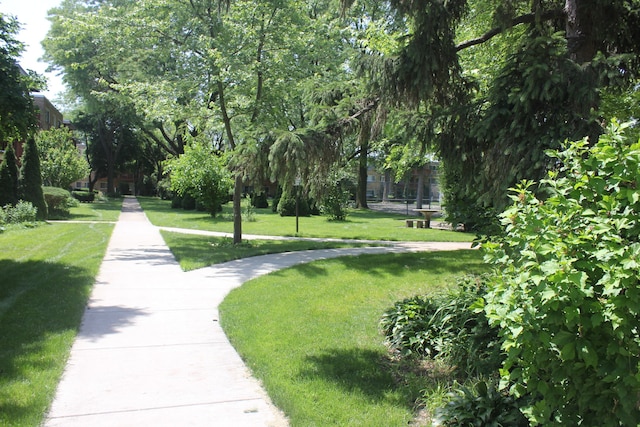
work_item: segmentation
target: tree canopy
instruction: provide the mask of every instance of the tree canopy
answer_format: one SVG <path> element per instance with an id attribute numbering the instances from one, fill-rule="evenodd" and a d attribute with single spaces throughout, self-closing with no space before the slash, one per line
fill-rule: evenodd
<path id="1" fill-rule="evenodd" d="M 34 131 L 36 126 L 36 116 L 32 99 L 29 95 L 29 90 L 42 88 L 44 84 L 42 79 L 32 71 L 24 71 L 17 62 L 21 53 L 24 49 L 24 45 L 16 37 L 19 30 L 19 23 L 15 18 L 0 12 L 0 145 L 4 146 L 7 142 L 26 137 L 29 133 Z"/>

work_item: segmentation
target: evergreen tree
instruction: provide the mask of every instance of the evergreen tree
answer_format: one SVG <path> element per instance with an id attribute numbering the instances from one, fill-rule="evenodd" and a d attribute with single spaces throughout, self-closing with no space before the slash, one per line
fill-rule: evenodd
<path id="1" fill-rule="evenodd" d="M 14 150 L 12 144 L 8 144 L 4 154 L 4 158 L 0 166 L 0 206 L 11 205 L 15 205 L 18 201 L 18 169 Z"/>
<path id="2" fill-rule="evenodd" d="M 44 220 L 48 217 L 48 211 L 42 188 L 42 180 L 37 146 L 34 138 L 30 136 L 25 145 L 22 160 L 22 165 L 19 183 L 19 188 L 20 198 L 33 204 L 37 209 L 37 219 Z"/>

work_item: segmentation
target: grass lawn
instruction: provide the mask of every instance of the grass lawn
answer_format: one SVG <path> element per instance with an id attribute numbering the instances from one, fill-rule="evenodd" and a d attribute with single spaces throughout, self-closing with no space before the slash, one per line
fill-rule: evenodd
<path id="1" fill-rule="evenodd" d="M 222 325 L 233 344 L 264 385 L 274 402 L 290 418 L 292 426 L 406 426 L 415 416 L 414 402 L 421 396 L 421 390 L 438 389 L 438 383 L 423 376 L 418 380 L 391 368 L 378 324 L 381 315 L 398 300 L 417 294 L 435 294 L 455 285 L 456 277 L 466 273 L 480 273 L 486 271 L 479 251 L 467 251 L 372 255 L 323 260 L 282 270 L 248 282 L 230 293 L 220 307 Z"/>
<path id="2" fill-rule="evenodd" d="M 351 210 L 346 221 L 330 221 L 324 216 L 299 217 L 299 237 L 313 237 L 401 241 L 472 241 L 476 235 L 466 233 L 432 229 L 410 229 L 403 226 L 405 216 L 368 210 Z M 180 209 L 171 209 L 170 202 L 156 198 L 138 197 L 139 201 L 151 222 L 157 226 L 185 228 L 212 231 L 233 232 L 232 209 L 230 204 L 224 206 L 223 211 L 216 219 L 205 212 L 187 211 Z M 255 209 L 254 221 L 243 221 L 243 234 L 283 236 L 295 236 L 295 217 L 282 217 L 268 209 Z"/>
<path id="3" fill-rule="evenodd" d="M 80 322 L 83 311 L 113 228 L 112 224 L 96 224 L 42 223 L 34 228 L 9 227 L 0 237 L 0 425 L 13 426 L 40 426 L 52 400 Z"/>
<path id="4" fill-rule="evenodd" d="M 115 199 L 101 200 L 97 200 L 91 203 L 80 203 L 79 206 L 71 208 L 69 220 L 80 221 L 117 221 L 121 210 L 122 203 L 122 199 L 114 198 Z"/>
<path id="5" fill-rule="evenodd" d="M 234 245 L 231 238 L 191 235 L 161 230 L 162 236 L 178 261 L 183 270 L 188 271 L 227 261 L 254 256 L 275 253 L 321 249 L 368 246 L 368 244 L 356 243 L 304 241 L 280 240 L 248 240 L 239 245 Z"/>

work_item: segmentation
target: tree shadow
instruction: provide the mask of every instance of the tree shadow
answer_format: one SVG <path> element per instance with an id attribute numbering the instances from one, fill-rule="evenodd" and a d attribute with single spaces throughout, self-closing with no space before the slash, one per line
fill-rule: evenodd
<path id="1" fill-rule="evenodd" d="M 385 401 L 394 406 L 405 406 L 412 409 L 417 396 L 413 396 L 410 391 L 403 387 L 399 387 L 391 373 L 387 368 L 384 356 L 382 353 L 368 349 L 354 348 L 338 348 L 325 350 L 321 353 L 307 356 L 306 361 L 309 367 L 300 372 L 300 378 L 307 380 L 318 379 L 331 382 L 349 393 L 356 393 L 365 396 L 369 399 L 379 402 Z"/>
<path id="2" fill-rule="evenodd" d="M 398 253 L 364 254 L 352 256 L 342 256 L 334 258 L 332 262 L 342 264 L 348 271 L 357 271 L 368 276 L 387 276 L 391 278 L 398 278 L 410 273 L 416 269 L 422 269 L 434 274 L 456 274 L 464 271 L 471 274 L 476 271 L 480 273 L 486 270 L 482 258 L 478 256 L 478 252 L 473 250 L 459 250 L 455 251 L 442 251 L 410 253 Z M 310 262 L 294 266 L 301 274 L 309 278 L 329 275 L 328 267 L 324 264 L 324 260 L 314 262 Z M 274 271 L 273 275 L 280 274 Z"/>
<path id="3" fill-rule="evenodd" d="M 42 379 L 46 377 L 55 378 L 62 372 L 70 346 L 79 329 L 81 321 L 95 278 L 92 269 L 38 260 L 18 261 L 2 259 L 0 263 L 0 350 L 0 390 L 6 390 L 0 393 L 0 425 L 6 420 L 24 420 L 24 425 L 37 425 L 41 420 L 25 421 L 32 416 L 45 413 L 55 390 L 55 384 Z M 136 312 L 121 312 L 109 327 L 102 328 L 101 333 L 112 333 L 117 327 L 117 321 L 121 324 L 130 322 L 131 317 L 141 314 Z M 29 388 L 29 398 L 25 398 L 25 387 Z"/>

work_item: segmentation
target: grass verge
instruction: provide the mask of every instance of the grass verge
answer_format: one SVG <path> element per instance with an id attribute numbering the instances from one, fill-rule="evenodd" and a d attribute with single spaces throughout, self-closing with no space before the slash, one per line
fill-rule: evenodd
<path id="1" fill-rule="evenodd" d="M 96 200 L 91 203 L 81 203 L 77 206 L 70 209 L 70 215 L 69 220 L 80 221 L 97 221 L 114 222 L 118 220 L 122 205 L 122 198 L 114 198 L 112 199 L 104 199 Z"/>
<path id="2" fill-rule="evenodd" d="M 247 240 L 238 245 L 234 245 L 232 238 L 193 235 L 172 232 L 161 230 L 161 234 L 183 270 L 188 271 L 212 265 L 237 259 L 267 254 L 320 249 L 372 246 L 364 243 L 305 241 L 281 240 Z"/>
<path id="3" fill-rule="evenodd" d="M 460 274 L 484 272 L 486 268 L 478 251 L 467 251 L 372 255 L 324 260 L 298 266 L 276 272 L 249 282 L 229 294 L 220 307 L 222 325 L 234 346 L 264 385 L 276 405 L 282 409 L 290 419 L 292 426 L 332 425 L 405 426 L 416 417 L 415 403 L 423 390 L 432 388 L 435 393 L 443 391 L 439 382 L 432 377 L 418 376 L 392 368 L 378 326 L 381 315 L 398 300 L 417 294 L 432 294 L 444 291 L 455 284 Z"/>
<path id="4" fill-rule="evenodd" d="M 473 234 L 435 229 L 407 229 L 403 220 L 407 216 L 368 210 L 350 210 L 346 221 L 331 221 L 322 216 L 299 217 L 299 237 L 341 238 L 350 239 L 405 241 L 457 241 L 470 242 L 475 238 Z M 146 197 L 137 198 L 153 225 L 233 233 L 233 225 L 231 205 L 225 205 L 222 212 L 215 218 L 204 212 L 171 209 L 169 201 Z M 295 217 L 283 217 L 267 208 L 254 210 L 252 221 L 243 221 L 243 233 L 250 234 L 280 236 L 295 236 Z"/>
<path id="5" fill-rule="evenodd" d="M 0 235 L 0 328 L 0 425 L 13 426 L 37 426 L 41 424 L 51 402 L 64 367 L 95 277 L 104 254 L 113 225 L 107 224 L 57 224 L 41 224 L 34 228 L 12 228 Z"/>

